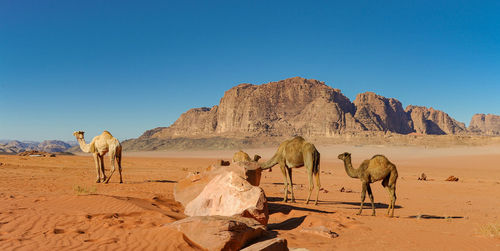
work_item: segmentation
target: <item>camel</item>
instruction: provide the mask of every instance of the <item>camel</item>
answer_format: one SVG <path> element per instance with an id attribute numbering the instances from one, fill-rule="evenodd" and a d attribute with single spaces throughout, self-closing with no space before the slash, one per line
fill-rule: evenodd
<path id="1" fill-rule="evenodd" d="M 387 216 L 391 210 L 390 218 L 394 216 L 394 209 L 396 198 L 396 182 L 398 177 L 398 173 L 395 165 L 388 160 L 384 155 L 374 155 L 370 160 L 364 160 L 358 169 L 354 169 L 351 162 L 351 154 L 346 152 L 338 155 L 339 159 L 344 161 L 344 164 L 346 172 L 351 178 L 357 178 L 362 181 L 361 202 L 359 211 L 356 215 L 361 215 L 366 193 L 367 190 L 371 201 L 372 209 L 372 216 L 375 216 L 375 211 L 374 200 L 370 184 L 380 180 L 382 180 L 382 185 L 387 188 L 391 199 L 389 206 L 388 204 Z"/>
<path id="2" fill-rule="evenodd" d="M 121 165 L 122 149 L 120 142 L 107 131 L 104 131 L 101 135 L 94 137 L 92 141 L 88 144 L 85 143 L 84 135 L 84 131 L 77 131 L 73 133 L 80 145 L 81 151 L 88 153 L 92 153 L 94 158 L 97 174 L 97 178 L 96 183 L 101 183 L 101 171 L 103 177 L 102 182 L 108 183 L 112 176 L 115 171 L 115 159 L 117 160 L 120 177 L 120 183 L 123 183 L 122 176 L 122 169 Z M 109 150 L 111 163 L 112 168 L 108 178 L 106 179 L 105 171 L 104 166 L 104 156 Z"/>
<path id="3" fill-rule="evenodd" d="M 304 138 L 298 136 L 285 141 L 280 144 L 277 151 L 271 159 L 261 164 L 261 168 L 265 170 L 270 168 L 279 163 L 284 179 L 284 202 L 288 202 L 288 186 L 290 187 L 291 195 L 291 201 L 295 203 L 295 199 L 293 191 L 292 174 L 292 168 L 296 168 L 305 166 L 307 170 L 309 182 L 309 194 L 305 203 L 308 204 L 310 199 L 311 194 L 314 187 L 313 180 L 313 175 L 315 176 L 317 189 L 315 205 L 318 204 L 319 191 L 321 187 L 319 177 L 320 171 L 319 173 L 320 154 L 312 143 L 306 142 Z"/>
<path id="4" fill-rule="evenodd" d="M 237 152 L 233 155 L 233 163 L 236 162 L 248 162 L 252 161 L 252 160 L 249 155 L 245 152 L 241 150 Z M 253 161 L 256 162 L 262 157 L 258 155 L 254 155 Z"/>

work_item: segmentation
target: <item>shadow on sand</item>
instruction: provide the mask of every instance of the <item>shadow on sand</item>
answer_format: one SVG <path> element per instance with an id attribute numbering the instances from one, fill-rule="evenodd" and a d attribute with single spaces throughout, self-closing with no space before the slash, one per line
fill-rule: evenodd
<path id="1" fill-rule="evenodd" d="M 329 204 L 334 205 L 339 204 L 346 205 L 357 206 L 352 208 L 353 209 L 359 209 L 360 203 L 361 202 L 351 202 L 335 201 L 331 201 L 329 202 L 323 202 L 320 204 Z M 376 209 L 387 209 L 388 205 L 389 204 L 381 203 L 376 203 L 378 202 L 374 203 Z M 364 204 L 363 209 L 371 209 L 371 202 L 365 200 Z M 399 205 L 395 205 L 395 209 L 403 208 L 403 207 Z"/>
<path id="2" fill-rule="evenodd" d="M 441 216 L 431 215 L 422 214 L 418 215 L 408 216 L 408 218 L 415 219 L 462 219 L 465 217 L 461 216 Z"/>
<path id="3" fill-rule="evenodd" d="M 330 214 L 336 213 L 334 212 L 327 211 L 316 209 L 298 206 L 295 205 L 299 204 L 300 205 L 302 203 L 272 203 L 275 202 L 282 202 L 282 198 L 274 197 L 267 197 L 269 213 L 270 215 L 276 213 L 280 212 L 286 214 L 293 210 L 321 213 Z M 314 206 L 314 201 L 311 201 L 309 205 Z M 300 200 L 296 199 L 296 201 L 302 201 Z M 301 205 L 305 205 L 307 204 L 303 204 Z"/>
<path id="4" fill-rule="evenodd" d="M 300 226 L 307 216 L 299 216 L 301 217 L 297 217 L 291 218 L 279 223 L 274 223 L 268 224 L 268 229 L 271 230 L 291 230 L 296 228 L 299 226 Z"/>

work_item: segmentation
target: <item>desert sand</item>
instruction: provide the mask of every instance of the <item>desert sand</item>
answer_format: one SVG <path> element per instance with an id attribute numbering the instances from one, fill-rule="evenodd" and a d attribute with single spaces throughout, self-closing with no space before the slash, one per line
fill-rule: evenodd
<path id="1" fill-rule="evenodd" d="M 356 146 L 316 146 L 321 154 L 321 180 L 320 205 L 304 204 L 307 193 L 307 176 L 304 168 L 294 169 L 294 189 L 297 203 L 282 203 L 282 176 L 277 166 L 270 172 L 263 172 L 261 184 L 269 200 L 270 217 L 268 228 L 272 235 L 287 238 L 289 248 L 304 248 L 315 250 L 500 250 L 500 232 L 491 231 L 490 225 L 500 227 L 500 146 L 434 148 L 416 147 Z M 173 200 L 173 188 L 176 181 L 184 177 L 190 172 L 202 170 L 218 159 L 230 160 L 234 151 L 146 152 L 124 152 L 123 171 L 124 184 L 120 184 L 116 172 L 109 184 L 96 184 L 93 158 L 85 155 L 77 156 L 38 157 L 0 155 L 0 250 L 165 250 L 187 250 L 199 248 L 180 233 L 164 228 L 165 224 L 185 217 L 182 206 Z M 384 216 L 389 199 L 387 191 L 378 183 L 372 185 L 377 211 L 377 216 L 370 216 L 370 203 L 366 203 L 362 216 L 355 215 L 359 209 L 361 182 L 348 177 L 337 155 L 346 151 L 351 152 L 354 166 L 375 154 L 384 154 L 397 166 L 399 174 L 395 218 Z M 265 160 L 271 157 L 275 148 L 260 149 L 243 149 L 252 156 L 259 153 Z M 334 238 L 320 235 L 311 230 L 324 225 L 339 236 Z M 458 182 L 443 181 L 451 175 L 459 178 Z M 427 175 L 428 181 L 416 180 L 422 172 Z M 109 172 L 109 160 L 107 156 L 104 163 Z"/>

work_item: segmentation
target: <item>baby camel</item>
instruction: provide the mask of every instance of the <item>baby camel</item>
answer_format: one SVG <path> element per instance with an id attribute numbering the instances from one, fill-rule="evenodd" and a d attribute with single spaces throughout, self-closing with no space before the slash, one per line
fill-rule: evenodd
<path id="1" fill-rule="evenodd" d="M 346 172 L 351 178 L 357 178 L 362 181 L 361 202 L 360 209 L 357 215 L 360 215 L 362 211 L 366 193 L 368 191 L 372 206 L 373 216 L 375 215 L 375 211 L 374 200 L 370 184 L 377 181 L 382 180 L 382 185 L 387 188 L 391 199 L 390 203 L 388 206 L 387 216 L 392 208 L 390 216 L 393 217 L 396 198 L 395 189 L 396 191 L 396 182 L 398 177 L 398 173 L 395 165 L 388 160 L 384 155 L 376 155 L 368 160 L 364 160 L 358 169 L 354 169 L 351 162 L 351 154 L 346 152 L 338 155 L 339 159 L 343 160 Z"/>
<path id="2" fill-rule="evenodd" d="M 236 162 L 248 162 L 252 161 L 252 160 L 249 155 L 245 152 L 241 150 L 240 150 L 234 154 L 233 157 L 233 163 Z M 253 161 L 256 162 L 262 157 L 258 155 L 254 155 Z"/>
<path id="3" fill-rule="evenodd" d="M 97 178 L 96 182 L 99 183 L 101 182 L 101 171 L 103 177 L 102 182 L 108 183 L 113 174 L 115 170 L 115 159 L 117 160 L 120 177 L 120 183 L 123 183 L 122 178 L 122 169 L 121 165 L 122 149 L 120 142 L 107 131 L 104 131 L 101 135 L 94 137 L 92 141 L 88 144 L 85 143 L 84 135 L 84 131 L 77 131 L 73 133 L 80 145 L 80 147 L 83 152 L 92 153 L 94 158 L 97 174 Z M 108 152 L 110 152 L 110 157 L 112 169 L 110 175 L 106 180 L 104 165 L 104 155 Z"/>

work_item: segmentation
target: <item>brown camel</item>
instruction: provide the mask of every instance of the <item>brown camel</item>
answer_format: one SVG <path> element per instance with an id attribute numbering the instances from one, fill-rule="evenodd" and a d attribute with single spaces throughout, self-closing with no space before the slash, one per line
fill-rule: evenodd
<path id="1" fill-rule="evenodd" d="M 364 160 L 358 169 L 354 169 L 351 162 L 351 154 L 346 152 L 338 155 L 339 159 L 343 160 L 346 172 L 351 178 L 359 178 L 362 182 L 361 200 L 360 209 L 357 215 L 360 215 L 362 211 L 366 192 L 367 190 L 371 201 L 373 214 L 374 217 L 375 211 L 374 200 L 370 184 L 377 181 L 382 180 L 382 185 L 387 188 L 391 199 L 390 203 L 388 206 L 387 216 L 392 208 L 390 216 L 393 217 L 396 198 L 396 182 L 398 177 L 398 173 L 395 165 L 388 160 L 384 155 L 376 155 L 368 160 Z"/>
<path id="2" fill-rule="evenodd" d="M 296 168 L 305 166 L 307 170 L 309 182 L 309 194 L 305 203 L 308 204 L 314 186 L 313 181 L 313 175 L 315 175 L 317 192 L 315 203 L 317 206 L 320 187 L 319 173 L 320 154 L 313 144 L 306 142 L 304 138 L 298 136 L 281 143 L 273 157 L 261 165 L 262 169 L 268 169 L 279 163 L 284 179 L 284 197 L 283 201 L 287 203 L 288 197 L 288 186 L 290 187 L 291 195 L 291 201 L 295 203 L 295 199 L 293 191 L 292 174 L 292 168 Z"/>
<path id="3" fill-rule="evenodd" d="M 77 138 L 77 139 L 83 152 L 92 153 L 94 158 L 97 172 L 97 178 L 96 182 L 99 183 L 101 182 L 101 171 L 103 177 L 102 182 L 108 183 L 113 174 L 115 170 L 115 159 L 117 160 L 120 177 L 120 183 L 123 183 L 122 178 L 122 169 L 121 165 L 122 149 L 120 142 L 107 131 L 104 131 L 101 135 L 94 137 L 92 141 L 88 144 L 85 143 L 84 135 L 84 131 L 77 131 L 72 134 Z M 108 152 L 110 152 L 110 157 L 112 169 L 110 175 L 106 180 L 104 165 L 104 155 Z"/>
<path id="4" fill-rule="evenodd" d="M 233 155 L 233 162 L 248 162 L 252 161 L 252 160 L 249 155 L 245 152 L 241 150 L 237 152 Z M 253 161 L 256 162 L 262 157 L 258 155 L 254 155 Z"/>

